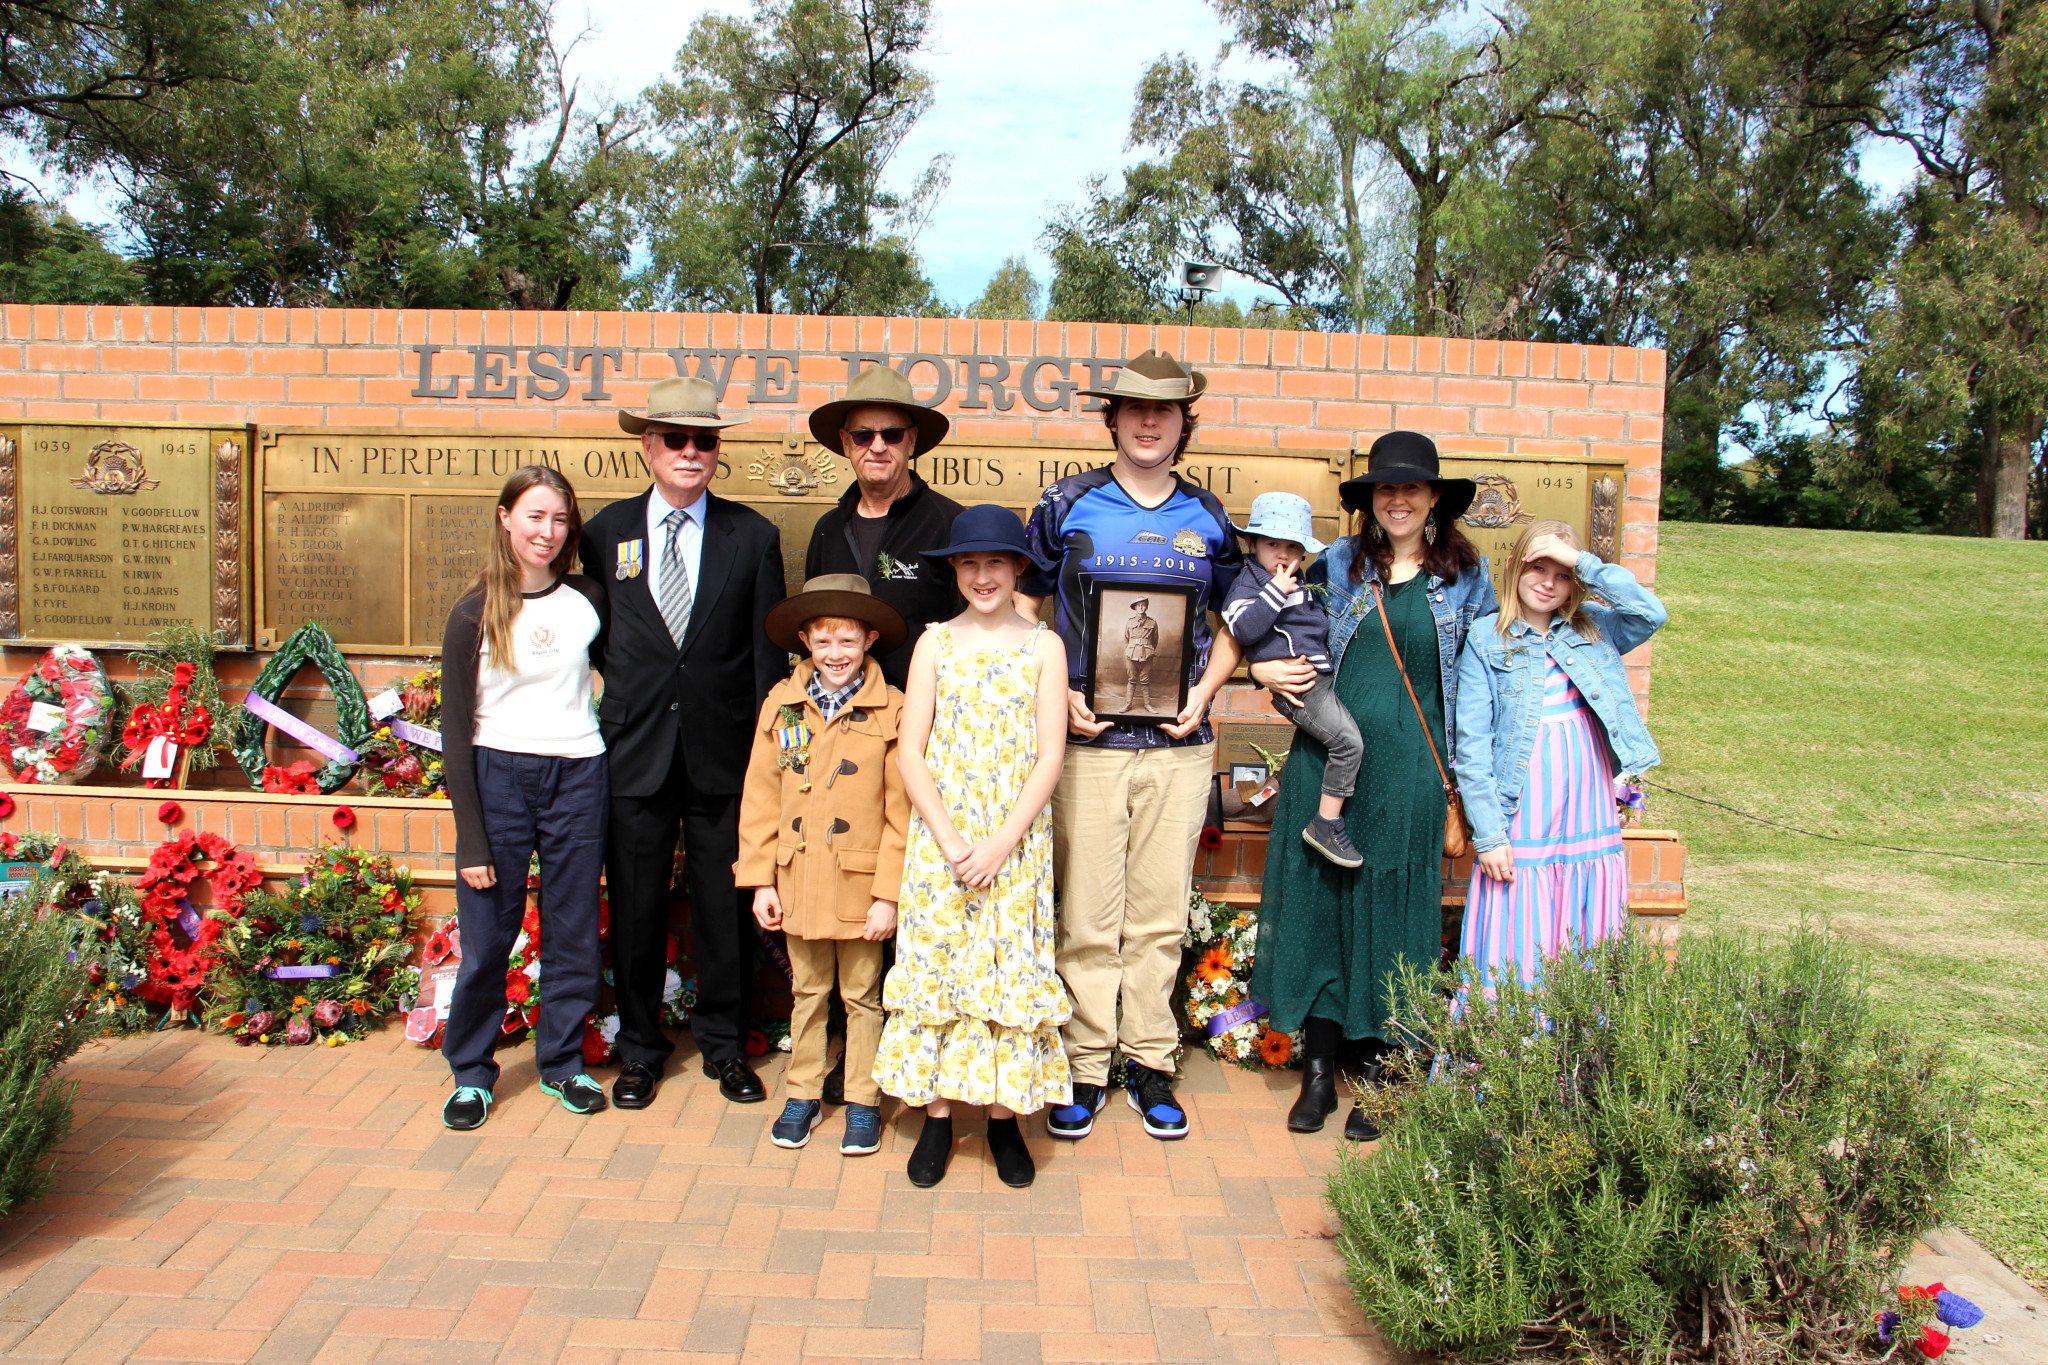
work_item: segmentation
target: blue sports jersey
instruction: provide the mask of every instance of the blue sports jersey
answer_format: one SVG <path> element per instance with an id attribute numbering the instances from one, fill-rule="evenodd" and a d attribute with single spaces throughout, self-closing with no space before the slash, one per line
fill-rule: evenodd
<path id="1" fill-rule="evenodd" d="M 1082 689 L 1089 653 L 1087 637 L 1089 595 L 1099 585 L 1126 588 L 1151 586 L 1193 589 L 1196 595 L 1188 685 L 1192 687 L 1206 669 L 1213 641 L 1207 614 L 1221 603 L 1244 560 L 1222 505 L 1210 492 L 1176 475 L 1174 492 L 1160 505 L 1150 509 L 1137 504 L 1104 466 L 1064 478 L 1047 488 L 1032 511 L 1026 533 L 1034 568 L 1019 586 L 1028 595 L 1055 598 L 1055 623 L 1067 650 L 1071 687 Z M 1068 742 L 1115 748 L 1173 747 L 1213 742 L 1213 731 L 1207 721 L 1187 738 L 1175 741 L 1154 725 L 1117 724 L 1090 742 L 1071 735 Z M 1128 648 L 1142 653 L 1142 631 Z"/>

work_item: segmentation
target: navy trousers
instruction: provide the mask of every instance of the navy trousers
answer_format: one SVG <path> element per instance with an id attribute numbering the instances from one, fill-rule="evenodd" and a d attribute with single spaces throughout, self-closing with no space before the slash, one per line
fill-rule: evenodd
<path id="1" fill-rule="evenodd" d="M 457 1085 L 493 1089 L 500 1070 L 492 1055 L 506 1012 L 505 973 L 525 910 L 528 861 L 537 849 L 540 858 L 541 1004 L 536 1039 L 538 1072 L 544 1080 L 559 1081 L 583 1072 L 582 1044 L 585 1020 L 595 1003 L 600 971 L 599 892 L 609 809 L 608 759 L 604 756 L 568 759 L 501 751 L 476 747 L 477 786 L 497 879 L 493 888 L 475 890 L 458 876 L 456 890 L 462 954 L 442 1048 Z"/>

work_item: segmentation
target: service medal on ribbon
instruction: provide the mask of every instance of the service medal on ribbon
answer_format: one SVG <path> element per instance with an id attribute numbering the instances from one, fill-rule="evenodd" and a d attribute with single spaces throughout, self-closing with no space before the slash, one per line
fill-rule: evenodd
<path id="1" fill-rule="evenodd" d="M 614 576 L 620 581 L 641 577 L 644 567 L 644 540 L 636 540 L 619 543 L 617 547 L 617 562 Z"/>

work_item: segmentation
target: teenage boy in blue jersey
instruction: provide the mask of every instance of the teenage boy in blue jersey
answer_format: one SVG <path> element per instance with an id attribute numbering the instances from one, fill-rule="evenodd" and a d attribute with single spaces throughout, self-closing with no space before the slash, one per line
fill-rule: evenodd
<path id="1" fill-rule="evenodd" d="M 1048 1131 L 1055 1137 L 1084 1138 L 1104 1104 L 1112 1051 L 1124 1054 L 1129 1102 L 1154 1138 L 1181 1139 L 1189 1126 L 1171 1086 L 1179 1033 L 1169 1004 L 1187 921 L 1192 869 L 1214 770 L 1214 734 L 1207 722 L 1208 704 L 1243 656 L 1229 634 L 1212 635 L 1206 614 L 1221 603 L 1244 561 L 1227 516 L 1215 496 L 1173 472 L 1197 425 L 1191 408 L 1207 380 L 1166 355 L 1149 350 L 1124 366 L 1107 388 L 1084 391 L 1105 401 L 1104 419 L 1117 449 L 1112 464 L 1060 480 L 1043 493 L 1026 528 L 1035 569 L 1019 587 L 1026 600 L 1053 597 L 1071 669 L 1068 756 L 1052 801 L 1056 882 L 1061 896 L 1057 965 L 1075 1003 L 1063 1035 L 1073 1077 L 1073 1103 L 1048 1111 Z M 1101 721 L 1088 706 L 1082 685 L 1095 643 L 1087 640 L 1090 594 L 1105 588 L 1145 589 L 1155 611 L 1174 589 L 1194 594 L 1194 612 L 1185 647 L 1188 699 L 1174 720 L 1151 724 Z M 1127 652 L 1130 697 L 1170 705 L 1180 686 L 1163 659 L 1142 665 Z M 1135 648 L 1123 619 L 1098 625 L 1119 652 Z"/>

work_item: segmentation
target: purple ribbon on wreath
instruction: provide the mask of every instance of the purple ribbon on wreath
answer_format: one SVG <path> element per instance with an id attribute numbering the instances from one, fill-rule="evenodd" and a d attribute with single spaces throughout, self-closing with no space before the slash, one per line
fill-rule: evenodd
<path id="1" fill-rule="evenodd" d="M 1205 1035 L 1213 1038 L 1268 1013 L 1268 1008 L 1249 998 L 1238 1004 L 1218 1012 L 1210 1018 L 1205 1027 Z"/>
<path id="2" fill-rule="evenodd" d="M 318 965 L 280 966 L 265 969 L 264 974 L 274 980 L 295 980 L 329 978 L 342 974 L 342 967 L 334 964 L 320 964 Z"/>

